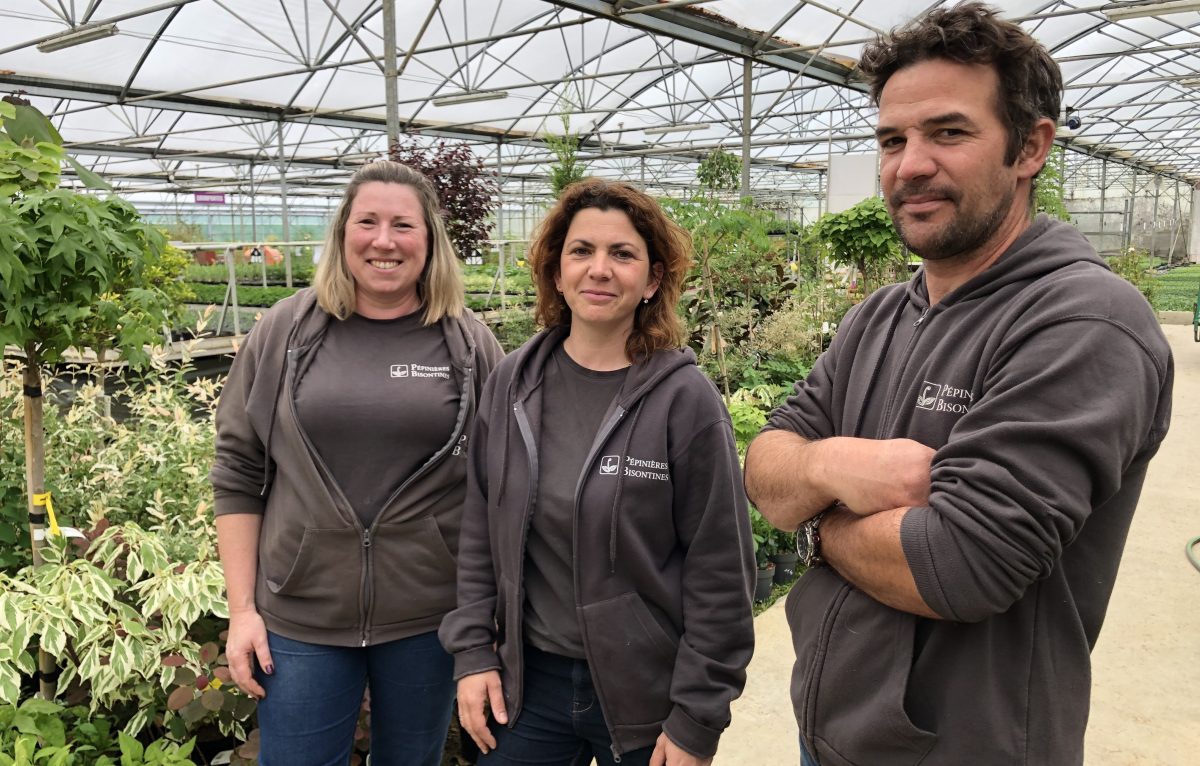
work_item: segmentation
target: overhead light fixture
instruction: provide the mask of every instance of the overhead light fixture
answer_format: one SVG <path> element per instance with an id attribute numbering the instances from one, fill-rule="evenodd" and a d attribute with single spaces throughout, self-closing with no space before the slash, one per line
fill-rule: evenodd
<path id="1" fill-rule="evenodd" d="M 144 144 L 157 143 L 162 140 L 163 136 L 132 136 L 114 140 L 108 143 L 115 145 L 126 146 Z"/>
<path id="2" fill-rule="evenodd" d="M 86 25 L 77 27 L 49 37 L 36 44 L 37 49 L 44 53 L 53 52 L 81 44 L 113 36 L 119 31 L 115 23 Z"/>
<path id="3" fill-rule="evenodd" d="M 1103 11 L 1104 15 L 1112 21 L 1117 21 L 1145 17 L 1156 17 L 1185 12 L 1200 10 L 1200 0 L 1174 0 L 1169 2 L 1159 2 L 1131 4 L 1109 8 Z"/>
<path id="4" fill-rule="evenodd" d="M 712 127 L 710 123 L 694 123 L 690 124 L 667 125 L 650 127 L 642 129 L 643 134 L 662 134 L 676 132 L 699 131 L 706 130 Z"/>
<path id="5" fill-rule="evenodd" d="M 436 97 L 431 102 L 437 107 L 477 102 L 503 99 L 508 97 L 507 91 L 494 91 L 480 92 L 469 91 Z"/>
<path id="6" fill-rule="evenodd" d="M 1183 78 L 1176 81 L 1179 85 L 1193 88 L 1200 87 L 1200 77 L 1190 77 L 1188 78 Z"/>

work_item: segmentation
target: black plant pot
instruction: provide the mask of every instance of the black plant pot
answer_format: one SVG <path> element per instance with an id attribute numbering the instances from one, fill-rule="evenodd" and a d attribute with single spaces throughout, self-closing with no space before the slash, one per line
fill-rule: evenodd
<path id="1" fill-rule="evenodd" d="M 756 585 L 754 593 L 754 601 L 759 602 L 764 601 L 770 597 L 775 569 L 775 565 L 770 563 L 757 570 L 757 576 Z"/>
<path id="2" fill-rule="evenodd" d="M 774 576 L 773 580 L 774 584 L 784 584 L 789 583 L 796 577 L 796 569 L 798 558 L 797 553 L 777 553 L 770 558 L 776 564 Z"/>

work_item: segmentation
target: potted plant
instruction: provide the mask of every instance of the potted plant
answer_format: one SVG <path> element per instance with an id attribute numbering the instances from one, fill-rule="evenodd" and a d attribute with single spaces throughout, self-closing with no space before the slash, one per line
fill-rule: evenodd
<path id="1" fill-rule="evenodd" d="M 769 598 L 773 583 L 776 566 L 770 559 L 777 551 L 775 545 L 776 537 L 774 528 L 752 504 L 749 511 L 751 519 L 752 538 L 754 543 L 755 555 L 757 567 L 757 575 L 754 599 L 757 603 Z"/>
<path id="2" fill-rule="evenodd" d="M 795 578 L 798 560 L 798 556 L 795 549 L 793 534 L 781 530 L 773 529 L 773 544 L 774 552 L 770 557 L 775 566 L 775 571 L 773 577 L 773 581 L 776 585 L 789 583 Z"/>

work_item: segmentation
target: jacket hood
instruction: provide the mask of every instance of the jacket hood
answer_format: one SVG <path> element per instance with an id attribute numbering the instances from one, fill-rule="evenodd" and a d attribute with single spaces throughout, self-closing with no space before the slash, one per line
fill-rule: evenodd
<path id="1" fill-rule="evenodd" d="M 1044 214 L 1039 214 L 1030 225 L 991 266 L 944 297 L 939 305 L 945 306 L 986 296 L 1014 282 L 1030 281 L 1074 263 L 1087 262 L 1108 270 L 1107 264 L 1101 259 L 1076 227 L 1051 219 Z M 925 268 L 923 265 L 907 286 L 907 300 L 919 308 L 929 307 L 925 279 Z"/>

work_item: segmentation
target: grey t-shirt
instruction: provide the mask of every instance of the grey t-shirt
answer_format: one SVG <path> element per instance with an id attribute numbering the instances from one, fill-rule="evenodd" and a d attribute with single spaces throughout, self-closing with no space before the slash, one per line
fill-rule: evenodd
<path id="1" fill-rule="evenodd" d="M 442 329 L 438 325 L 422 326 L 421 311 L 395 320 L 372 320 L 356 314 L 344 321 L 333 321 L 297 389 L 296 404 L 299 420 L 326 466 L 366 527 L 372 523 L 396 489 L 449 440 L 456 421 L 460 392 L 454 378 Z"/>
<path id="2" fill-rule="evenodd" d="M 548 652 L 581 659 L 586 657 L 575 607 L 573 551 L 573 523 L 575 494 L 581 471 L 603 419 L 625 379 L 628 369 L 601 372 L 587 369 L 574 362 L 560 344 L 550 358 L 543 373 L 541 430 L 539 448 L 539 481 L 527 548 L 524 615 L 526 639 L 534 646 Z"/>

